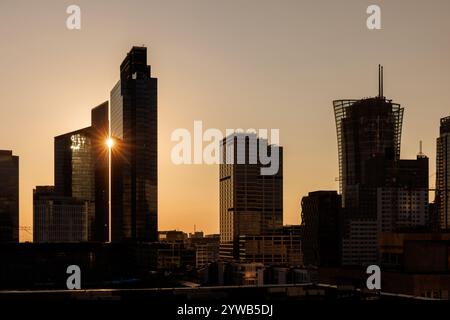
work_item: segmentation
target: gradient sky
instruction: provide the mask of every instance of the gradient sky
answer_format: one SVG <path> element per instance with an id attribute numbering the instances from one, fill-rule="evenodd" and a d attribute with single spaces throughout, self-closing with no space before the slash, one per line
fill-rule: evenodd
<path id="1" fill-rule="evenodd" d="M 435 184 L 435 140 L 438 134 L 439 119 L 450 114 L 450 1 L 374 1 L 355 0 L 267 1 L 255 0 L 137 1 L 33 1 L 1 0 L 0 5 L 0 149 L 12 149 L 20 158 L 20 226 L 32 226 L 32 190 L 35 185 L 53 185 L 53 137 L 90 125 L 90 109 L 108 99 L 110 91 L 119 78 L 119 65 L 132 45 L 147 45 L 153 76 L 159 77 L 159 229 L 179 229 L 192 232 L 194 226 L 208 233 L 218 232 L 219 219 L 218 184 L 218 167 L 205 165 L 175 166 L 170 162 L 170 150 L 176 144 L 170 141 L 170 133 L 177 128 L 193 129 L 193 120 L 202 120 L 206 128 L 280 128 L 280 143 L 284 146 L 284 220 L 286 224 L 300 223 L 300 199 L 310 191 L 337 188 L 338 160 L 332 99 L 359 98 L 377 95 L 377 64 L 383 64 L 385 72 L 385 95 L 405 107 L 402 141 L 402 158 L 414 158 L 418 152 L 419 140 L 423 140 L 424 151 L 430 158 L 430 183 Z M 372 32 L 366 28 L 366 7 L 371 4 L 380 4 L 382 11 L 382 30 Z M 72 4 L 81 6 L 82 22 L 79 32 L 66 29 L 66 7 Z M 21 240 L 29 240 L 30 236 L 22 231 Z"/>

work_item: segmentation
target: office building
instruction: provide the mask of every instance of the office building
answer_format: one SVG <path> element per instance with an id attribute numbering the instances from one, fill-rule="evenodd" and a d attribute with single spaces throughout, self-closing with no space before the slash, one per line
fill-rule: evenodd
<path id="1" fill-rule="evenodd" d="M 342 233 L 342 239 L 341 243 L 342 248 L 341 263 L 344 266 L 360 266 L 367 267 L 368 265 L 377 264 L 379 260 L 378 241 L 379 237 L 377 217 L 368 217 L 367 215 L 350 212 L 344 215 L 344 221 Z"/>
<path id="2" fill-rule="evenodd" d="M 280 234 L 278 235 L 254 235 L 250 236 L 244 235 L 239 237 L 239 261 L 242 263 L 260 263 L 264 265 L 293 266 L 301 266 L 303 262 L 301 239 L 299 235 L 288 235 Z"/>
<path id="3" fill-rule="evenodd" d="M 387 232 L 424 229 L 430 229 L 431 227 L 428 206 L 429 160 L 421 151 L 415 160 L 388 160 L 380 158 L 373 158 L 366 163 L 369 172 L 367 173 L 363 183 L 366 191 L 366 195 L 370 194 L 370 197 L 366 197 L 366 201 L 372 208 L 367 207 L 363 212 L 371 212 L 376 210 L 380 232 Z M 377 199 L 375 205 L 373 205 L 373 199 Z"/>
<path id="4" fill-rule="evenodd" d="M 130 241 L 145 242 L 158 241 L 157 224 L 157 79 L 151 76 L 151 67 L 147 63 L 147 47 L 133 47 L 120 66 L 120 79 L 111 92 L 111 135 L 114 140 L 114 146 L 111 152 L 111 229 L 113 242 L 126 242 Z"/>
<path id="5" fill-rule="evenodd" d="M 449 201 L 450 189 L 450 116 L 440 119 L 440 135 L 437 139 L 436 162 L 436 198 L 435 200 L 437 208 L 436 207 L 439 224 L 441 230 L 450 230 L 450 205 Z"/>
<path id="6" fill-rule="evenodd" d="M 196 268 L 202 268 L 207 265 L 214 262 L 218 261 L 219 257 L 219 252 L 220 234 L 215 234 L 203 236 L 203 232 L 195 232 L 190 235 L 186 242 L 187 247 L 194 248 L 196 252 Z"/>
<path id="7" fill-rule="evenodd" d="M 356 208 L 364 202 L 361 187 L 361 183 L 368 172 L 366 162 L 374 157 L 396 160 L 400 159 L 400 148 L 403 113 L 404 109 L 400 105 L 395 103 L 383 96 L 383 74 L 382 66 L 379 70 L 379 95 L 376 97 L 358 100 L 339 100 L 333 101 L 337 132 L 339 167 L 340 191 L 342 195 L 342 206 Z"/>
<path id="8" fill-rule="evenodd" d="M 108 242 L 109 238 L 109 174 L 108 151 L 106 143 L 109 133 L 108 106 L 108 102 L 104 102 L 91 110 L 91 126 L 55 137 L 54 141 L 55 153 L 55 194 L 62 197 L 71 197 L 83 201 L 89 201 L 91 206 L 95 212 L 92 222 L 93 224 L 90 228 L 92 231 L 90 241 Z"/>
<path id="9" fill-rule="evenodd" d="M 174 243 L 178 243 L 182 244 L 186 241 L 188 236 L 185 232 L 176 230 L 171 230 L 167 231 L 159 231 L 158 234 L 158 241 L 163 242 Z"/>
<path id="10" fill-rule="evenodd" d="M 0 150 L 0 242 L 19 242 L 19 157 L 13 155 L 12 151 Z"/>
<path id="11" fill-rule="evenodd" d="M 303 232 L 302 245 L 304 261 L 304 265 L 325 266 L 335 266 L 340 264 L 340 235 L 339 230 L 340 222 L 341 196 L 335 191 L 317 191 L 315 192 L 310 192 L 307 197 L 303 197 L 301 204 L 302 210 L 302 220 Z"/>
<path id="12" fill-rule="evenodd" d="M 92 232 L 91 228 L 93 224 L 94 214 L 94 206 L 93 202 L 72 197 L 62 196 L 56 194 L 53 186 L 38 186 L 33 191 L 33 242 L 40 243 L 79 242 L 84 242 L 89 241 L 92 237 Z"/>
<path id="13" fill-rule="evenodd" d="M 220 206 L 220 257 L 229 260 L 239 258 L 239 237 L 245 235 L 250 236 L 269 235 L 282 233 L 283 213 L 283 190 L 282 147 L 268 144 L 267 140 L 258 138 L 254 133 L 236 133 L 225 138 L 222 142 L 223 159 L 229 159 L 233 161 L 225 161 L 219 166 Z M 263 151 L 267 154 L 278 153 L 278 171 L 272 175 L 262 175 L 261 170 L 264 166 L 257 156 Z"/>

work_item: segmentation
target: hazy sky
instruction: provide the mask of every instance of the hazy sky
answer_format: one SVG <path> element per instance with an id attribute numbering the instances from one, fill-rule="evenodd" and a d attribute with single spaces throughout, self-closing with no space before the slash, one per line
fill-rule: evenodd
<path id="1" fill-rule="evenodd" d="M 419 140 L 423 140 L 424 151 L 430 158 L 430 183 L 435 184 L 435 139 L 438 134 L 439 119 L 450 114 L 450 1 L 366 1 L 362 0 L 346 1 L 263 1 L 259 0 L 223 1 L 132 1 L 34 1 L 0 0 L 0 149 L 12 149 L 20 158 L 20 226 L 32 226 L 32 190 L 35 185 L 53 185 L 53 137 L 90 125 L 90 109 L 108 99 L 110 91 L 119 78 L 119 65 L 132 45 L 147 45 L 153 76 L 159 77 L 159 137 L 159 229 L 180 229 L 191 232 L 194 225 L 208 233 L 218 232 L 219 211 L 218 192 L 218 167 L 205 165 L 176 166 L 171 163 L 170 152 L 175 143 L 170 141 L 171 132 L 178 128 L 193 129 L 193 120 L 202 120 L 206 128 L 280 128 L 280 141 L 284 148 L 284 223 L 300 223 L 300 199 L 310 191 L 337 188 L 338 158 L 332 99 L 359 98 L 377 95 L 377 64 L 383 64 L 385 72 L 385 95 L 405 107 L 402 141 L 402 158 L 414 158 L 418 152 Z M 366 7 L 371 4 L 380 4 L 382 11 L 382 30 L 371 31 L 366 28 Z M 66 29 L 66 7 L 72 4 L 81 6 L 81 31 Z M 21 233 L 21 240 L 31 239 L 26 233 Z"/>

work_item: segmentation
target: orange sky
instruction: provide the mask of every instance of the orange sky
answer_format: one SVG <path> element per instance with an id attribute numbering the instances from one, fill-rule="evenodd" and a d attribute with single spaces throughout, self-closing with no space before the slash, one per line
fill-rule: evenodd
<path id="1" fill-rule="evenodd" d="M 159 78 L 159 229 L 179 229 L 192 232 L 194 226 L 208 233 L 218 232 L 218 167 L 205 165 L 175 166 L 170 162 L 170 150 L 176 144 L 170 141 L 170 134 L 177 128 L 192 128 L 194 120 L 202 120 L 205 128 L 280 128 L 280 142 L 284 147 L 284 220 L 286 224 L 300 223 L 300 200 L 308 191 L 338 188 L 337 148 L 332 99 L 359 98 L 377 94 L 377 64 L 385 66 L 385 95 L 405 107 L 402 141 L 402 158 L 414 158 L 418 150 L 419 140 L 423 140 L 424 151 L 430 158 L 430 182 L 435 183 L 435 139 L 438 134 L 439 118 L 450 114 L 450 43 L 448 39 L 450 32 L 450 1 L 382 1 L 382 31 L 369 31 L 366 27 L 366 7 L 375 1 L 350 0 L 346 1 L 261 1 L 253 0 L 209 1 L 203 0 L 181 1 L 77 1 L 82 13 L 81 31 L 66 30 L 66 8 L 72 1 L 33 1 L 1 0 L 0 5 L 0 149 L 12 149 L 20 158 L 20 225 L 32 226 L 32 188 L 37 185 L 53 184 L 53 137 L 89 125 L 91 108 L 108 99 L 110 90 L 119 78 L 119 65 L 132 45 L 148 45 L 153 75 Z M 21 233 L 21 240 L 31 239 L 26 233 Z"/>

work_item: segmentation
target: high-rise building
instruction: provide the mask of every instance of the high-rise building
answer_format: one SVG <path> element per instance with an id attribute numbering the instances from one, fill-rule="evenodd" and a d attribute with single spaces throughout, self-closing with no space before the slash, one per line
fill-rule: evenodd
<path id="1" fill-rule="evenodd" d="M 120 66 L 120 79 L 111 92 L 111 135 L 114 140 L 114 146 L 111 152 L 111 228 L 113 242 L 136 241 L 140 242 L 157 241 L 158 237 L 157 228 L 157 79 L 151 76 L 151 67 L 147 63 L 147 47 L 133 47 Z"/>
<path id="2" fill-rule="evenodd" d="M 0 150 L 0 242 L 19 242 L 19 157 L 13 155 L 12 151 Z"/>
<path id="3" fill-rule="evenodd" d="M 87 200 L 83 200 L 72 197 L 59 195 L 55 194 L 53 186 L 38 186 L 33 191 L 33 241 L 36 242 L 56 243 L 63 242 L 84 242 L 89 241 L 92 237 L 92 230 L 94 215 L 94 208 L 93 203 Z"/>
<path id="4" fill-rule="evenodd" d="M 379 237 L 377 218 L 349 210 L 345 209 L 344 222 L 342 230 L 341 251 L 341 264 L 344 266 L 366 266 L 379 263 L 379 254 L 378 245 Z"/>
<path id="5" fill-rule="evenodd" d="M 407 171 L 408 164 L 404 169 L 400 157 L 401 135 L 404 109 L 398 104 L 394 103 L 383 95 L 383 68 L 379 65 L 379 93 L 376 97 L 357 100 L 338 100 L 333 102 L 334 108 L 338 141 L 339 171 L 340 189 L 342 196 L 342 205 L 344 209 L 341 218 L 341 250 L 342 254 L 341 261 L 342 265 L 366 265 L 378 262 L 378 238 L 383 218 L 386 225 L 395 225 L 403 219 L 403 212 L 400 216 L 397 210 L 403 207 L 389 208 L 382 203 L 400 197 L 402 202 L 405 194 L 399 189 L 408 188 L 394 181 L 399 178 L 403 178 L 402 171 Z M 421 207 L 425 210 L 413 214 L 425 216 L 426 207 Z M 418 193 L 423 191 L 415 189 Z M 407 214 L 412 214 L 411 209 Z"/>
<path id="6" fill-rule="evenodd" d="M 55 190 L 56 194 L 90 201 L 94 202 L 95 198 L 94 171 L 94 162 L 92 148 L 91 131 L 89 127 L 58 136 L 54 138 L 54 154 L 55 160 L 54 164 Z"/>
<path id="7" fill-rule="evenodd" d="M 305 265 L 326 266 L 336 266 L 340 264 L 340 236 L 339 232 L 341 203 L 341 196 L 335 191 L 318 191 L 314 192 L 309 192 L 308 196 L 303 197 L 301 204 L 302 210 L 302 219 L 303 233 L 302 246 Z"/>
<path id="8" fill-rule="evenodd" d="M 107 101 L 92 109 L 91 114 L 92 149 L 93 150 L 94 166 L 94 190 L 95 212 L 95 216 L 92 229 L 92 241 L 106 242 L 109 241 L 109 228 L 110 224 L 109 217 L 109 167 L 108 150 L 105 146 L 107 140 L 109 136 L 109 105 Z"/>
<path id="9" fill-rule="evenodd" d="M 429 184 L 429 168 L 428 157 L 420 153 L 415 160 L 402 160 L 394 161 L 377 159 L 373 159 L 368 166 L 371 172 L 370 177 L 364 184 L 376 188 L 376 196 L 377 202 L 374 208 L 376 208 L 379 227 L 379 232 L 393 232 L 431 229 L 431 226 L 428 207 L 429 198 L 428 194 Z"/>
<path id="10" fill-rule="evenodd" d="M 92 231 L 90 241 L 96 241 L 105 242 L 109 240 L 109 182 L 108 178 L 109 174 L 108 153 L 106 142 L 109 136 L 108 103 L 107 101 L 92 109 L 91 116 L 91 126 L 55 137 L 54 145 L 55 149 L 54 155 L 55 159 L 55 195 L 63 197 L 68 197 L 77 199 L 83 201 L 89 201 L 95 213 L 91 227 Z"/>
<path id="11" fill-rule="evenodd" d="M 439 221 L 440 229 L 445 230 L 450 230 L 450 157 L 450 116 L 440 119 L 440 135 L 437 139 L 436 162 L 436 198 L 435 200 L 437 208 L 436 208 Z"/>
<path id="12" fill-rule="evenodd" d="M 379 95 L 376 97 L 358 100 L 339 100 L 333 101 L 336 124 L 338 145 L 340 191 L 342 195 L 342 206 L 352 208 L 359 207 L 363 196 L 361 192 L 361 184 L 366 174 L 370 173 L 366 167 L 366 162 L 374 157 L 378 157 L 395 160 L 400 159 L 400 149 L 402 122 L 404 109 L 398 104 L 394 103 L 383 96 L 383 77 L 382 66 L 379 70 Z"/>
<path id="13" fill-rule="evenodd" d="M 267 140 L 258 138 L 254 133 L 236 133 L 225 138 L 222 142 L 223 159 L 230 159 L 234 161 L 224 161 L 219 167 L 220 203 L 220 254 L 223 259 L 239 259 L 239 237 L 244 235 L 248 236 L 271 235 L 282 232 L 283 214 L 283 190 L 282 147 L 268 144 Z M 260 169 L 264 166 L 256 155 L 260 154 L 260 150 L 267 153 L 278 152 L 278 171 L 272 175 L 262 175 Z M 242 155 L 242 161 L 238 161 Z"/>

